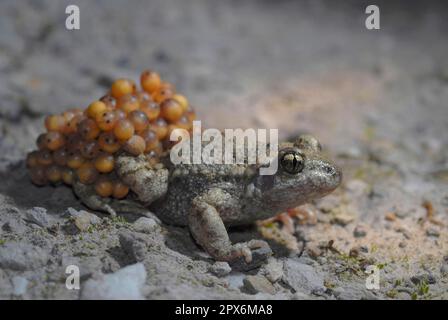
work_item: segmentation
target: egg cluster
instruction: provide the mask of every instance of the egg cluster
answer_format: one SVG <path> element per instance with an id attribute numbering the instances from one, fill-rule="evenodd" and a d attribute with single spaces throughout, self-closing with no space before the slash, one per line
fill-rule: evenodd
<path id="1" fill-rule="evenodd" d="M 46 133 L 39 135 L 36 142 L 38 149 L 29 153 L 26 161 L 32 182 L 37 185 L 64 183 L 71 186 L 75 177 L 82 183 L 94 185 L 97 194 L 103 197 L 125 198 L 130 189 L 118 179 L 114 173 L 115 157 L 122 152 L 135 156 L 145 154 L 150 162 L 157 162 L 161 154 L 170 148 L 169 133 L 176 128 L 191 130 L 195 114 L 185 97 L 177 93 L 173 85 L 162 80 L 158 73 L 147 70 L 142 73 L 140 78 L 141 90 L 138 89 L 136 83 L 128 79 L 118 79 L 112 85 L 108 94 L 90 104 L 85 110 L 73 109 L 57 115 L 49 115 L 45 120 Z"/>

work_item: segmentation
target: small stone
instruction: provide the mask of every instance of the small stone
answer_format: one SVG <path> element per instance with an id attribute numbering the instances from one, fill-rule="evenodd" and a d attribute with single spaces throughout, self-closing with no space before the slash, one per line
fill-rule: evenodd
<path id="1" fill-rule="evenodd" d="M 328 213 L 332 211 L 335 207 L 339 206 L 340 200 L 337 196 L 333 195 L 329 195 L 317 201 L 316 207 L 320 210 L 325 213 Z"/>
<path id="2" fill-rule="evenodd" d="M 361 225 L 357 225 L 354 230 L 353 232 L 354 236 L 358 238 L 363 237 L 365 237 L 367 235 L 367 231 L 365 226 Z"/>
<path id="3" fill-rule="evenodd" d="M 248 292 L 249 294 L 266 293 L 273 295 L 276 291 L 272 284 L 263 276 L 257 275 L 250 275 L 243 279 L 244 290 Z"/>
<path id="4" fill-rule="evenodd" d="M 322 251 L 317 245 L 313 244 L 308 244 L 307 247 L 307 252 L 312 258 L 316 258 L 322 255 Z"/>
<path id="5" fill-rule="evenodd" d="M 448 275 L 448 262 L 444 262 L 441 267 L 440 270 L 441 274 L 444 276 Z"/>
<path id="6" fill-rule="evenodd" d="M 430 227 L 426 230 L 426 234 L 427 236 L 438 237 L 440 236 L 440 232 L 435 228 L 434 227 Z"/>
<path id="7" fill-rule="evenodd" d="M 135 261 L 139 262 L 144 260 L 146 255 L 146 247 L 144 241 L 139 237 L 129 232 L 125 231 L 119 234 L 119 238 L 120 244 L 124 251 L 128 253 Z"/>
<path id="8" fill-rule="evenodd" d="M 368 246 L 364 245 L 361 245 L 359 248 L 361 252 L 366 253 L 370 252 L 369 251 Z"/>
<path id="9" fill-rule="evenodd" d="M 75 218 L 74 222 L 77 228 L 81 231 L 86 231 L 91 225 L 90 219 L 87 216 L 83 215 L 82 215 Z"/>
<path id="10" fill-rule="evenodd" d="M 397 218 L 396 214 L 394 213 L 396 212 L 388 212 L 387 214 L 386 212 L 385 219 L 388 221 L 395 221 Z"/>
<path id="11" fill-rule="evenodd" d="M 268 259 L 268 263 L 264 266 L 263 271 L 263 272 L 265 276 L 270 282 L 274 283 L 278 281 L 282 278 L 283 274 L 283 261 L 280 261 L 272 257 Z"/>
<path id="12" fill-rule="evenodd" d="M 139 232 L 148 233 L 154 232 L 155 230 L 159 228 L 159 225 L 154 219 L 146 217 L 141 217 L 134 222 L 134 229 Z"/>
<path id="13" fill-rule="evenodd" d="M 217 261 L 209 267 L 209 271 L 218 277 L 223 277 L 229 274 L 232 270 L 230 266 L 227 262 L 221 261 Z"/>
<path id="14" fill-rule="evenodd" d="M 332 221 L 335 223 L 340 225 L 343 226 L 347 225 L 353 221 L 354 221 L 354 217 L 351 215 L 344 213 L 339 213 L 339 214 L 334 217 L 333 217 Z"/>
<path id="15" fill-rule="evenodd" d="M 350 257 L 356 258 L 360 255 L 360 251 L 358 247 L 354 247 L 350 249 L 349 254 Z"/>
<path id="16" fill-rule="evenodd" d="M 28 284 L 28 280 L 26 278 L 19 276 L 15 276 L 12 278 L 13 290 L 13 295 L 18 296 L 22 296 L 26 293 Z"/>
<path id="17" fill-rule="evenodd" d="M 25 220 L 26 220 L 37 225 L 41 227 L 46 228 L 50 227 L 51 225 L 50 219 L 47 214 L 47 210 L 44 208 L 39 207 L 35 207 L 26 211 L 26 216 Z"/>
<path id="18" fill-rule="evenodd" d="M 317 288 L 324 287 L 324 280 L 322 275 L 316 271 L 314 267 L 300 262 L 292 259 L 285 260 L 284 269 L 284 274 L 282 280 L 297 291 L 306 291 L 310 293 Z"/>
<path id="19" fill-rule="evenodd" d="M 429 274 L 421 274 L 413 276 L 410 279 L 413 284 L 417 285 L 423 282 L 425 282 L 429 284 L 435 284 L 437 281 L 436 277 L 432 274 L 428 273 Z"/>
<path id="20" fill-rule="evenodd" d="M 77 228 L 81 231 L 86 231 L 90 226 L 99 224 L 102 221 L 99 217 L 84 210 L 77 210 L 72 208 L 68 208 L 67 213 L 74 219 L 74 223 Z"/>
<path id="21" fill-rule="evenodd" d="M 245 261 L 244 257 L 241 257 L 232 262 L 232 270 L 239 271 L 247 271 L 252 270 L 261 266 L 267 259 L 269 257 L 272 255 L 272 249 L 269 247 L 261 247 L 263 248 L 259 248 L 252 251 L 252 260 L 249 264 Z"/>
<path id="22" fill-rule="evenodd" d="M 408 245 L 404 242 L 402 240 L 399 244 L 400 249 L 401 248 L 404 248 Z"/>
<path id="23" fill-rule="evenodd" d="M 96 279 L 93 278 L 86 281 L 82 288 L 81 299 L 92 300 L 140 300 L 144 299 L 142 292 L 146 279 L 147 275 L 146 271 L 142 263 L 136 263 L 138 264 L 131 265 L 121 269 L 114 273 L 105 275 L 101 275 Z"/>

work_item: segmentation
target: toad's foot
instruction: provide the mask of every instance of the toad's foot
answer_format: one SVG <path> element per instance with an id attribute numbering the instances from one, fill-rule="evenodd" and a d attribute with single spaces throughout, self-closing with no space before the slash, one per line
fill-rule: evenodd
<path id="1" fill-rule="evenodd" d="M 118 213 L 132 213 L 142 215 L 149 217 L 153 217 L 153 214 L 147 209 L 143 206 L 136 202 L 129 200 L 116 200 L 114 199 L 101 197 L 96 194 L 94 189 L 92 186 L 83 184 L 76 180 L 73 185 L 73 189 L 78 198 L 82 201 L 81 202 L 91 209 L 106 212 L 115 217 Z"/>
<path id="2" fill-rule="evenodd" d="M 230 240 L 224 224 L 216 208 L 219 204 L 212 205 L 211 203 L 216 202 L 216 194 L 221 192 L 223 197 L 217 197 L 224 200 L 226 196 L 225 192 L 219 189 L 215 189 L 204 195 L 196 197 L 193 201 L 191 211 L 189 215 L 189 224 L 190 230 L 197 243 L 203 247 L 214 259 L 221 261 L 234 262 L 238 261 L 240 257 L 244 258 L 245 264 L 251 264 L 253 260 L 253 251 L 262 248 L 268 249 L 263 251 L 263 257 L 257 257 L 257 264 L 260 260 L 264 260 L 272 253 L 267 243 L 262 240 L 252 240 L 247 242 L 232 244 Z"/>

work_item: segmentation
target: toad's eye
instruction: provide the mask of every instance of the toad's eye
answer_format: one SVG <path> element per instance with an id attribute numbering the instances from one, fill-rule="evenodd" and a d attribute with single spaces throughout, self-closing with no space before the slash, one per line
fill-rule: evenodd
<path id="1" fill-rule="evenodd" d="M 296 174 L 302 171 L 304 167 L 304 159 L 302 155 L 296 152 L 291 152 L 284 154 L 281 158 L 280 163 L 281 167 L 287 172 L 291 174 Z"/>

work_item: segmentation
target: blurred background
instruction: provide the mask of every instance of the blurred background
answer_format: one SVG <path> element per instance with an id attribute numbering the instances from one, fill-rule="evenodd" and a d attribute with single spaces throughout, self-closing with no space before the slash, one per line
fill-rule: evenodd
<path id="1" fill-rule="evenodd" d="M 358 245 L 377 243 L 381 257 L 390 260 L 397 255 L 410 257 L 412 265 L 419 270 L 421 261 L 429 261 L 426 255 L 431 255 L 437 263 L 428 267 L 438 271 L 448 251 L 447 221 L 448 199 L 448 25 L 446 1 L 277 1 L 135 0 L 71 1 L 2 0 L 0 6 L 0 170 L 5 181 L 0 192 L 16 196 L 16 206 L 28 205 L 37 199 L 48 208 L 65 206 L 56 198 L 45 200 L 46 188 L 37 190 L 23 176 L 23 156 L 33 148 L 37 135 L 43 131 L 43 119 L 45 115 L 76 107 L 84 108 L 107 91 L 112 81 L 121 76 L 137 80 L 141 71 L 151 67 L 189 98 L 204 126 L 221 128 L 279 128 L 282 139 L 301 132 L 311 132 L 320 139 L 327 153 L 344 169 L 344 184 L 328 203 L 330 214 L 319 215 L 321 224 L 307 231 L 309 242 L 335 239 L 340 248 L 348 250 L 355 240 Z M 80 30 L 65 29 L 65 7 L 71 3 L 80 7 Z M 365 29 L 366 6 L 375 3 L 380 9 L 380 30 Z M 353 231 L 362 222 L 369 236 L 353 240 Z M 36 195 L 24 205 L 23 189 Z M 441 224 L 424 222 L 433 213 Z M 65 201 L 75 201 L 69 193 L 64 193 Z M 442 282 L 438 288 L 443 292 L 447 282 Z"/>

